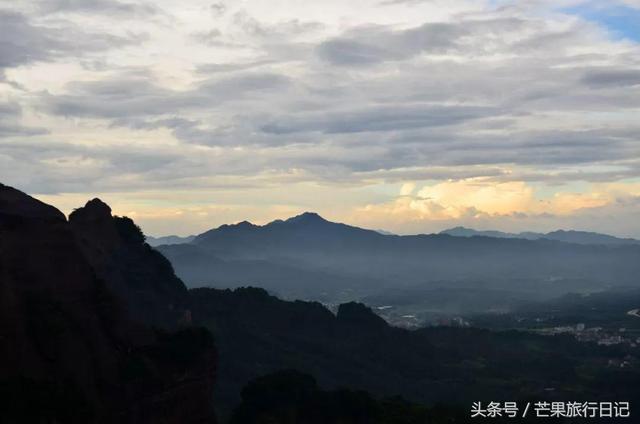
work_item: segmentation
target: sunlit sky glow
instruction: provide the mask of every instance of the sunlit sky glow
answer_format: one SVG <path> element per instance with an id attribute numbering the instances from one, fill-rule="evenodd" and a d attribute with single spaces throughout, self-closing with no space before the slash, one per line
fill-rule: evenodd
<path id="1" fill-rule="evenodd" d="M 503 0 L 272 0 L 200 1 L 68 0 L 0 1 L 0 182 L 17 187 L 68 212 L 96 196 L 108 202 L 117 214 L 131 215 L 150 235 L 198 233 L 221 224 L 247 220 L 259 223 L 314 210 L 331 220 L 402 233 L 432 232 L 456 225 L 514 231 L 574 228 L 640 238 L 640 0 Z"/>

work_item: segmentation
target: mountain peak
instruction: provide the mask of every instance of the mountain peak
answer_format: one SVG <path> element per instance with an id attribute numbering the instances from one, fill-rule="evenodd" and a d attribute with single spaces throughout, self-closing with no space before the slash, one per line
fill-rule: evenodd
<path id="1" fill-rule="evenodd" d="M 305 212 L 301 214 L 288 219 L 284 222 L 293 223 L 303 223 L 324 222 L 329 222 L 323 218 L 318 214 L 314 212 Z"/>
<path id="2" fill-rule="evenodd" d="M 477 231 L 470 228 L 462 226 L 455 226 L 457 227 L 450 228 L 442 231 L 441 233 L 446 233 L 458 231 Z"/>
<path id="3" fill-rule="evenodd" d="M 256 227 L 258 226 L 246 220 L 234 224 L 225 224 L 219 227 L 218 229 L 225 230 L 234 230 L 239 229 L 244 230 L 251 229 Z"/>
<path id="4" fill-rule="evenodd" d="M 252 223 L 246 220 L 245 220 L 236 224 L 237 227 L 253 227 L 256 226 Z"/>
<path id="5" fill-rule="evenodd" d="M 499 232 L 491 231 L 481 231 L 469 228 L 462 226 L 458 226 L 451 228 L 442 231 L 438 234 L 448 235 L 456 237 L 468 237 L 484 235 L 488 236 L 489 235 L 499 235 Z"/>
<path id="6" fill-rule="evenodd" d="M 75 210 L 70 214 L 69 219 L 71 221 L 92 222 L 108 220 L 112 219 L 111 213 L 111 209 L 108 205 L 98 198 L 94 198 L 86 203 L 84 207 L 81 207 Z"/>

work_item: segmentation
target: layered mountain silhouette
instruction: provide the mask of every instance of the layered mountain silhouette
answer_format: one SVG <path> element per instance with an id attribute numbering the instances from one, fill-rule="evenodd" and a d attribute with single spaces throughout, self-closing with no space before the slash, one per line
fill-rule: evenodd
<path id="1" fill-rule="evenodd" d="M 574 290 L 596 290 L 618 285 L 638 285 L 636 276 L 640 270 L 640 243 L 604 243 L 597 240 L 609 240 L 608 236 L 590 235 L 594 243 L 576 242 L 588 238 L 584 233 L 550 233 L 538 239 L 528 239 L 509 237 L 460 237 L 461 233 L 403 236 L 386 234 L 328 221 L 313 213 L 306 213 L 284 221 L 280 220 L 261 226 L 245 222 L 234 225 L 225 225 L 198 235 L 191 243 L 157 247 L 172 263 L 179 276 L 190 286 L 234 287 L 252 285 L 263 287 L 287 297 L 327 300 L 342 299 L 350 293 L 355 299 L 373 295 L 385 290 L 412 287 L 464 287 L 559 295 Z"/>
<path id="2" fill-rule="evenodd" d="M 178 319 L 185 315 L 186 289 L 173 273 L 167 261 L 144 244 L 144 238 L 132 222 L 111 216 L 109 207 L 96 199 L 73 213 L 70 221 L 58 210 L 8 186 L 0 185 L 0 423 L 192 423 L 215 422 L 211 399 L 216 358 L 212 338 L 206 330 L 188 327 L 172 332 L 150 327 L 165 324 L 167 328 L 178 328 Z"/>
<path id="3" fill-rule="evenodd" d="M 512 233 L 491 230 L 483 231 L 462 227 L 457 227 L 445 230 L 440 233 L 457 237 L 474 237 L 478 236 L 500 238 L 515 238 L 531 240 L 537 240 L 544 239 L 586 245 L 608 245 L 612 246 L 623 245 L 640 245 L 640 240 L 629 238 L 620 238 L 605 234 L 592 232 L 569 230 L 561 230 L 545 233 L 528 232 Z"/>
<path id="4" fill-rule="evenodd" d="M 153 247 L 161 245 L 180 244 L 188 243 L 192 241 L 196 236 L 179 237 L 181 236 L 173 236 L 155 237 L 147 236 L 146 241 L 149 245 Z"/>
<path id="5" fill-rule="evenodd" d="M 71 214 L 68 221 L 60 211 L 10 187 L 0 186 L 0 423 L 215 423 L 213 405 L 235 424 L 272 422 L 385 423 L 464 423 L 471 402 L 501 399 L 547 401 L 573 399 L 638 401 L 638 368 L 634 365 L 622 371 L 607 364 L 635 361 L 632 347 L 585 345 L 569 337 L 546 337 L 519 331 L 494 332 L 471 328 L 424 328 L 414 331 L 392 327 L 361 302 L 342 303 L 332 312 L 319 302 L 283 301 L 256 287 L 227 290 L 200 288 L 187 291 L 167 260 L 147 245 L 140 229 L 128 218 L 112 216 L 110 208 L 96 198 Z M 208 259 L 212 267 L 260 264 L 329 280 L 336 274 L 345 281 L 385 281 L 355 277 L 358 273 L 339 275 L 340 267 L 366 255 L 389 264 L 387 255 L 410 254 L 412 245 L 424 250 L 415 255 L 429 261 L 457 251 L 462 258 L 486 248 L 483 238 L 463 239 L 449 236 L 409 237 L 390 236 L 326 221 L 315 214 L 308 214 L 260 227 L 247 223 L 222 227 L 180 247 L 179 254 L 199 265 Z M 556 242 L 491 239 L 490 255 L 505 255 L 505 245 L 519 255 L 535 253 L 544 259 L 543 246 L 557 254 L 571 254 L 583 261 L 603 254 L 609 261 L 637 254 L 633 247 L 592 247 Z M 298 267 L 316 260 L 322 263 L 310 272 Z M 452 409 L 429 406 L 438 402 L 453 404 Z"/>

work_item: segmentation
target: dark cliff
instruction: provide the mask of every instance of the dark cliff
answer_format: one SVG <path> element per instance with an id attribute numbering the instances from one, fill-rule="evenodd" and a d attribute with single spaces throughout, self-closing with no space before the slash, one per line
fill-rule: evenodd
<path id="1" fill-rule="evenodd" d="M 92 232 L 83 238 L 80 225 L 70 226 L 61 212 L 12 188 L 0 184 L 0 423 L 36 422 L 41 423 L 202 423 L 215 421 L 210 401 L 216 360 L 211 336 L 204 330 L 186 327 L 175 333 L 160 332 L 139 324 L 126 313 L 127 308 L 103 277 L 112 275 L 91 264 L 100 264 L 87 253 L 88 249 L 79 245 L 78 239 L 87 239 L 111 253 L 106 247 L 119 243 L 122 236 L 93 224 Z M 105 268 L 123 266 L 107 260 Z M 148 287 L 142 286 L 135 289 L 142 296 Z M 125 284 L 132 282 L 123 277 Z"/>
<path id="2" fill-rule="evenodd" d="M 80 248 L 100 279 L 104 281 L 125 303 L 132 318 L 144 323 L 165 328 L 175 328 L 180 322 L 189 321 L 188 300 L 188 293 L 183 283 L 176 276 L 170 263 L 159 253 L 146 244 L 144 235 L 131 219 L 124 217 L 116 217 L 112 216 L 110 207 L 98 199 L 93 199 L 83 207 L 76 210 L 69 215 L 69 222 L 72 230 L 78 240 Z"/>

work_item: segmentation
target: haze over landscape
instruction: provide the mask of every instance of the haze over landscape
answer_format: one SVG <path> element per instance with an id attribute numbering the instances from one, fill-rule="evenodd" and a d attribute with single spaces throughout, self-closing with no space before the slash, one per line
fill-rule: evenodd
<path id="1" fill-rule="evenodd" d="M 623 237 L 640 237 L 634 218 L 640 211 L 639 148 L 637 144 L 640 71 L 639 64 L 638 3 L 632 0 L 533 0 L 385 1 L 375 0 L 307 2 L 293 1 L 197 1 L 41 0 L 0 2 L 3 39 L 0 49 L 0 177 L 5 183 L 15 185 L 68 213 L 88 198 L 101 196 L 118 214 L 132 216 L 151 236 L 197 234 L 219 225 L 247 220 L 260 224 L 312 210 L 334 221 L 404 234 L 437 232 L 457 225 L 514 232 L 571 229 L 597 231 Z"/>

